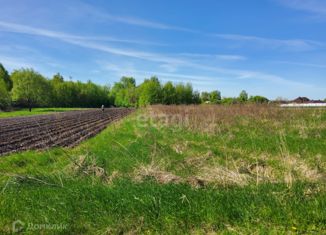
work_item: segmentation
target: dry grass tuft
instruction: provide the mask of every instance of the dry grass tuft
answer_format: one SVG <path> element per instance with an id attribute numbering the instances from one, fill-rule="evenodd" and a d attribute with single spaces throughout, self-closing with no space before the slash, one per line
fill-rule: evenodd
<path id="1" fill-rule="evenodd" d="M 181 143 L 177 143 L 172 146 L 172 147 L 176 153 L 181 154 L 183 154 L 188 148 L 188 144 L 189 146 L 188 142 L 183 142 Z"/>
<path id="2" fill-rule="evenodd" d="M 153 178 L 158 182 L 162 184 L 173 183 L 180 183 L 181 181 L 181 177 L 175 175 L 169 172 L 162 170 L 158 165 L 153 162 L 151 164 L 144 166 L 146 165 L 142 165 L 134 171 L 134 179 L 139 182 L 147 178 Z"/>
<path id="3" fill-rule="evenodd" d="M 70 172 L 72 171 L 75 175 L 92 177 L 94 179 L 99 179 L 103 182 L 107 183 L 108 184 L 112 184 L 114 180 L 120 177 L 121 175 L 117 170 L 113 171 L 111 175 L 108 174 L 106 170 L 102 167 L 98 166 L 98 164 L 95 157 L 88 156 L 82 155 L 77 158 L 77 160 L 73 161 L 73 163 L 68 166 L 68 171 Z"/>
<path id="4" fill-rule="evenodd" d="M 82 174 L 90 176 L 94 176 L 98 178 L 103 178 L 108 177 L 104 168 L 98 166 L 95 158 L 93 157 L 87 156 L 81 155 L 83 156 L 79 156 L 77 160 L 73 162 L 72 169 L 72 170 L 78 174 Z"/>
<path id="5" fill-rule="evenodd" d="M 292 186 L 293 182 L 296 180 L 302 180 L 310 182 L 317 182 L 326 178 L 326 176 L 316 168 L 313 168 L 308 165 L 304 160 L 300 159 L 299 155 L 294 156 L 289 153 L 286 143 L 284 133 L 280 133 L 280 151 L 282 159 L 284 170 L 284 182 L 288 184 L 288 186 Z"/>
<path id="6" fill-rule="evenodd" d="M 237 171 L 235 171 L 228 169 L 224 167 L 205 167 L 201 168 L 199 173 L 197 176 L 197 178 L 207 183 L 222 185 L 238 185 L 242 186 L 248 184 L 250 180 L 250 176 L 245 174 L 242 174 Z"/>
<path id="7" fill-rule="evenodd" d="M 211 151 L 209 151 L 205 154 L 200 156 L 190 157 L 186 158 L 184 161 L 185 164 L 191 166 L 196 166 L 198 167 L 203 165 L 207 163 L 207 161 L 208 161 L 214 157 L 214 153 Z"/>
<path id="8" fill-rule="evenodd" d="M 108 177 L 107 177 L 106 181 L 108 184 L 112 184 L 114 180 L 120 177 L 122 175 L 118 172 L 120 171 L 115 171 L 117 170 L 113 171 L 111 175 Z"/>
<path id="9" fill-rule="evenodd" d="M 324 174 L 318 171 L 318 169 L 314 168 L 311 167 L 302 160 L 299 159 L 299 156 L 296 157 L 290 156 L 286 158 L 285 158 L 283 162 L 287 171 L 284 176 L 284 181 L 289 184 L 291 184 L 293 180 L 302 180 L 310 182 L 317 182 L 326 179 Z"/>

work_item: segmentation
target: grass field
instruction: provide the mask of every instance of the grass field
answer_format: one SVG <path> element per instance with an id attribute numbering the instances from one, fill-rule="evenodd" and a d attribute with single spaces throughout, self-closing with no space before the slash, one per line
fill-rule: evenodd
<path id="1" fill-rule="evenodd" d="M 28 109 L 21 109 L 16 111 L 8 112 L 0 112 L 0 118 L 18 117 L 23 116 L 30 116 L 35 115 L 48 114 L 56 112 L 61 112 L 75 110 L 82 110 L 82 108 L 36 108 L 32 109 L 32 113 L 31 111 L 30 113 Z"/>
<path id="2" fill-rule="evenodd" d="M 24 222 L 23 231 L 27 234 L 120 234 L 218 234 L 322 234 L 326 232 L 326 109 L 280 109 L 273 106 L 155 106 L 140 110 L 116 124 L 110 126 L 100 134 L 73 149 L 64 149 L 60 148 L 42 152 L 26 152 L 0 158 L 0 233 L 11 233 L 13 221 L 19 220 Z M 40 228 L 27 225 L 63 225 L 58 229 Z"/>

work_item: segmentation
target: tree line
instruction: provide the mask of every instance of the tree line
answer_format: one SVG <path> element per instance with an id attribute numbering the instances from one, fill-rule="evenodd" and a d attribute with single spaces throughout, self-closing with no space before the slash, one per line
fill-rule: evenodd
<path id="1" fill-rule="evenodd" d="M 164 104 L 168 105 L 177 104 L 199 104 L 203 103 L 218 104 L 228 104 L 249 102 L 262 103 L 268 102 L 267 98 L 260 96 L 254 96 L 248 97 L 247 92 L 243 91 L 235 98 L 221 98 L 221 92 L 217 90 L 210 92 L 201 92 L 195 91 L 190 83 L 185 84 L 181 83 L 175 84 L 169 81 L 163 84 L 154 76 L 137 85 L 135 79 L 131 77 L 123 77 L 111 87 L 98 85 L 90 81 L 85 83 L 78 81 L 66 81 L 59 73 L 54 75 L 51 79 L 47 79 L 42 75 L 32 69 L 24 69 L 14 70 L 10 75 L 0 62 L 0 109 L 4 110 L 13 107 L 27 107 L 31 110 L 34 107 L 99 107 L 104 104 L 107 107 L 111 106 L 132 107 L 140 107 L 153 104 Z"/>

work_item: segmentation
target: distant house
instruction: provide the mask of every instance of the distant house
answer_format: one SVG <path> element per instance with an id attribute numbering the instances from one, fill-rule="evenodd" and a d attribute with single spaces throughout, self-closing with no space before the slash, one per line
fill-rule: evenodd
<path id="1" fill-rule="evenodd" d="M 284 107 L 326 107 L 326 103 L 324 101 L 318 100 L 311 100 L 306 97 L 298 97 L 292 101 L 285 103 L 284 103 L 279 106 Z"/>
<path id="2" fill-rule="evenodd" d="M 306 97 L 299 97 L 297 98 L 291 102 L 295 103 L 309 103 L 310 99 L 309 99 Z"/>

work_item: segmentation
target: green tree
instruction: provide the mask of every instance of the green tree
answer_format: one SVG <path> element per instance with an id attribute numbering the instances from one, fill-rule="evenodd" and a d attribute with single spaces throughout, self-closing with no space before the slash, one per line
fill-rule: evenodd
<path id="1" fill-rule="evenodd" d="M 239 102 L 242 102 L 243 103 L 248 101 L 248 93 L 244 90 L 242 90 L 241 93 L 240 93 L 238 98 Z"/>
<path id="2" fill-rule="evenodd" d="M 202 92 L 201 95 L 201 102 L 204 103 L 211 101 L 210 100 L 210 96 L 209 92 Z"/>
<path id="3" fill-rule="evenodd" d="M 138 90 L 139 92 L 139 104 L 140 106 L 144 106 L 154 104 L 162 103 L 162 88 L 160 82 L 157 77 L 154 76 L 149 79 L 145 79 L 145 81 L 140 85 Z"/>
<path id="4" fill-rule="evenodd" d="M 55 107 L 65 107 L 65 106 L 62 101 L 63 94 L 60 92 L 62 87 L 64 83 L 64 78 L 58 73 L 53 76 L 53 77 L 50 81 L 50 83 L 52 87 L 51 101 L 51 105 Z"/>
<path id="5" fill-rule="evenodd" d="M 184 102 L 182 103 L 187 104 L 192 104 L 193 102 L 193 88 L 191 84 L 189 83 L 188 82 L 185 86 L 184 94 L 183 99 L 184 97 Z"/>
<path id="6" fill-rule="evenodd" d="M 120 81 L 124 88 L 134 87 L 136 86 L 136 82 L 134 78 L 132 77 L 125 77 L 125 76 L 121 78 L 121 81 Z"/>
<path id="7" fill-rule="evenodd" d="M 79 84 L 72 81 L 67 81 L 57 84 L 57 85 L 54 89 L 54 91 L 57 97 L 57 102 L 56 100 L 55 106 L 60 107 L 82 107 L 82 101 L 80 95 L 81 91 Z"/>
<path id="8" fill-rule="evenodd" d="M 9 92 L 7 91 L 7 87 L 4 81 L 0 79 L 0 110 L 4 110 L 10 106 L 11 102 L 11 98 Z"/>
<path id="9" fill-rule="evenodd" d="M 189 104 L 193 103 L 193 89 L 191 84 L 189 83 L 188 83 L 185 85 L 181 83 L 176 85 L 176 96 L 177 104 Z"/>
<path id="10" fill-rule="evenodd" d="M 8 91 L 10 91 L 12 89 L 13 83 L 8 73 L 8 72 L 0 62 L 0 80 L 2 80 L 5 84 L 7 92 Z"/>
<path id="11" fill-rule="evenodd" d="M 183 104 L 184 100 L 184 84 L 180 83 L 175 86 L 176 94 L 176 104 Z"/>
<path id="12" fill-rule="evenodd" d="M 176 102 L 176 90 L 173 84 L 170 81 L 166 83 L 165 84 L 162 89 L 162 103 L 168 105 L 175 104 Z"/>
<path id="13" fill-rule="evenodd" d="M 13 81 L 13 85 L 12 94 L 13 100 L 17 102 L 22 105 L 26 105 L 29 109 L 31 111 L 34 106 L 38 105 L 48 105 L 50 97 L 48 93 L 51 93 L 51 89 L 50 85 L 46 79 L 40 74 L 31 69 L 19 69 L 21 70 L 16 70 L 12 73 L 11 77 Z"/>
<path id="14" fill-rule="evenodd" d="M 63 83 L 64 81 L 64 80 L 63 76 L 59 73 L 58 73 L 54 75 L 52 79 L 52 83 Z"/>
<path id="15" fill-rule="evenodd" d="M 221 102 L 221 92 L 217 90 L 216 91 L 212 91 L 209 95 L 209 97 L 210 103 L 215 104 L 217 104 Z"/>
<path id="16" fill-rule="evenodd" d="M 103 103 L 103 105 L 106 104 L 107 95 L 105 90 L 100 86 L 93 83 L 89 80 L 87 83 L 83 83 L 78 81 L 76 85 L 79 87 L 78 91 L 78 96 L 81 108 L 82 107 L 100 107 Z"/>
<path id="17" fill-rule="evenodd" d="M 194 91 L 193 93 L 192 102 L 194 104 L 200 104 L 201 103 L 201 99 L 200 94 L 198 91 Z"/>
<path id="18" fill-rule="evenodd" d="M 116 82 L 113 87 L 110 93 L 110 100 L 114 100 L 114 104 L 117 106 L 121 106 L 128 107 L 135 106 L 137 105 L 138 95 L 136 89 L 136 83 L 134 78 L 130 77 L 121 77 L 120 82 Z"/>

